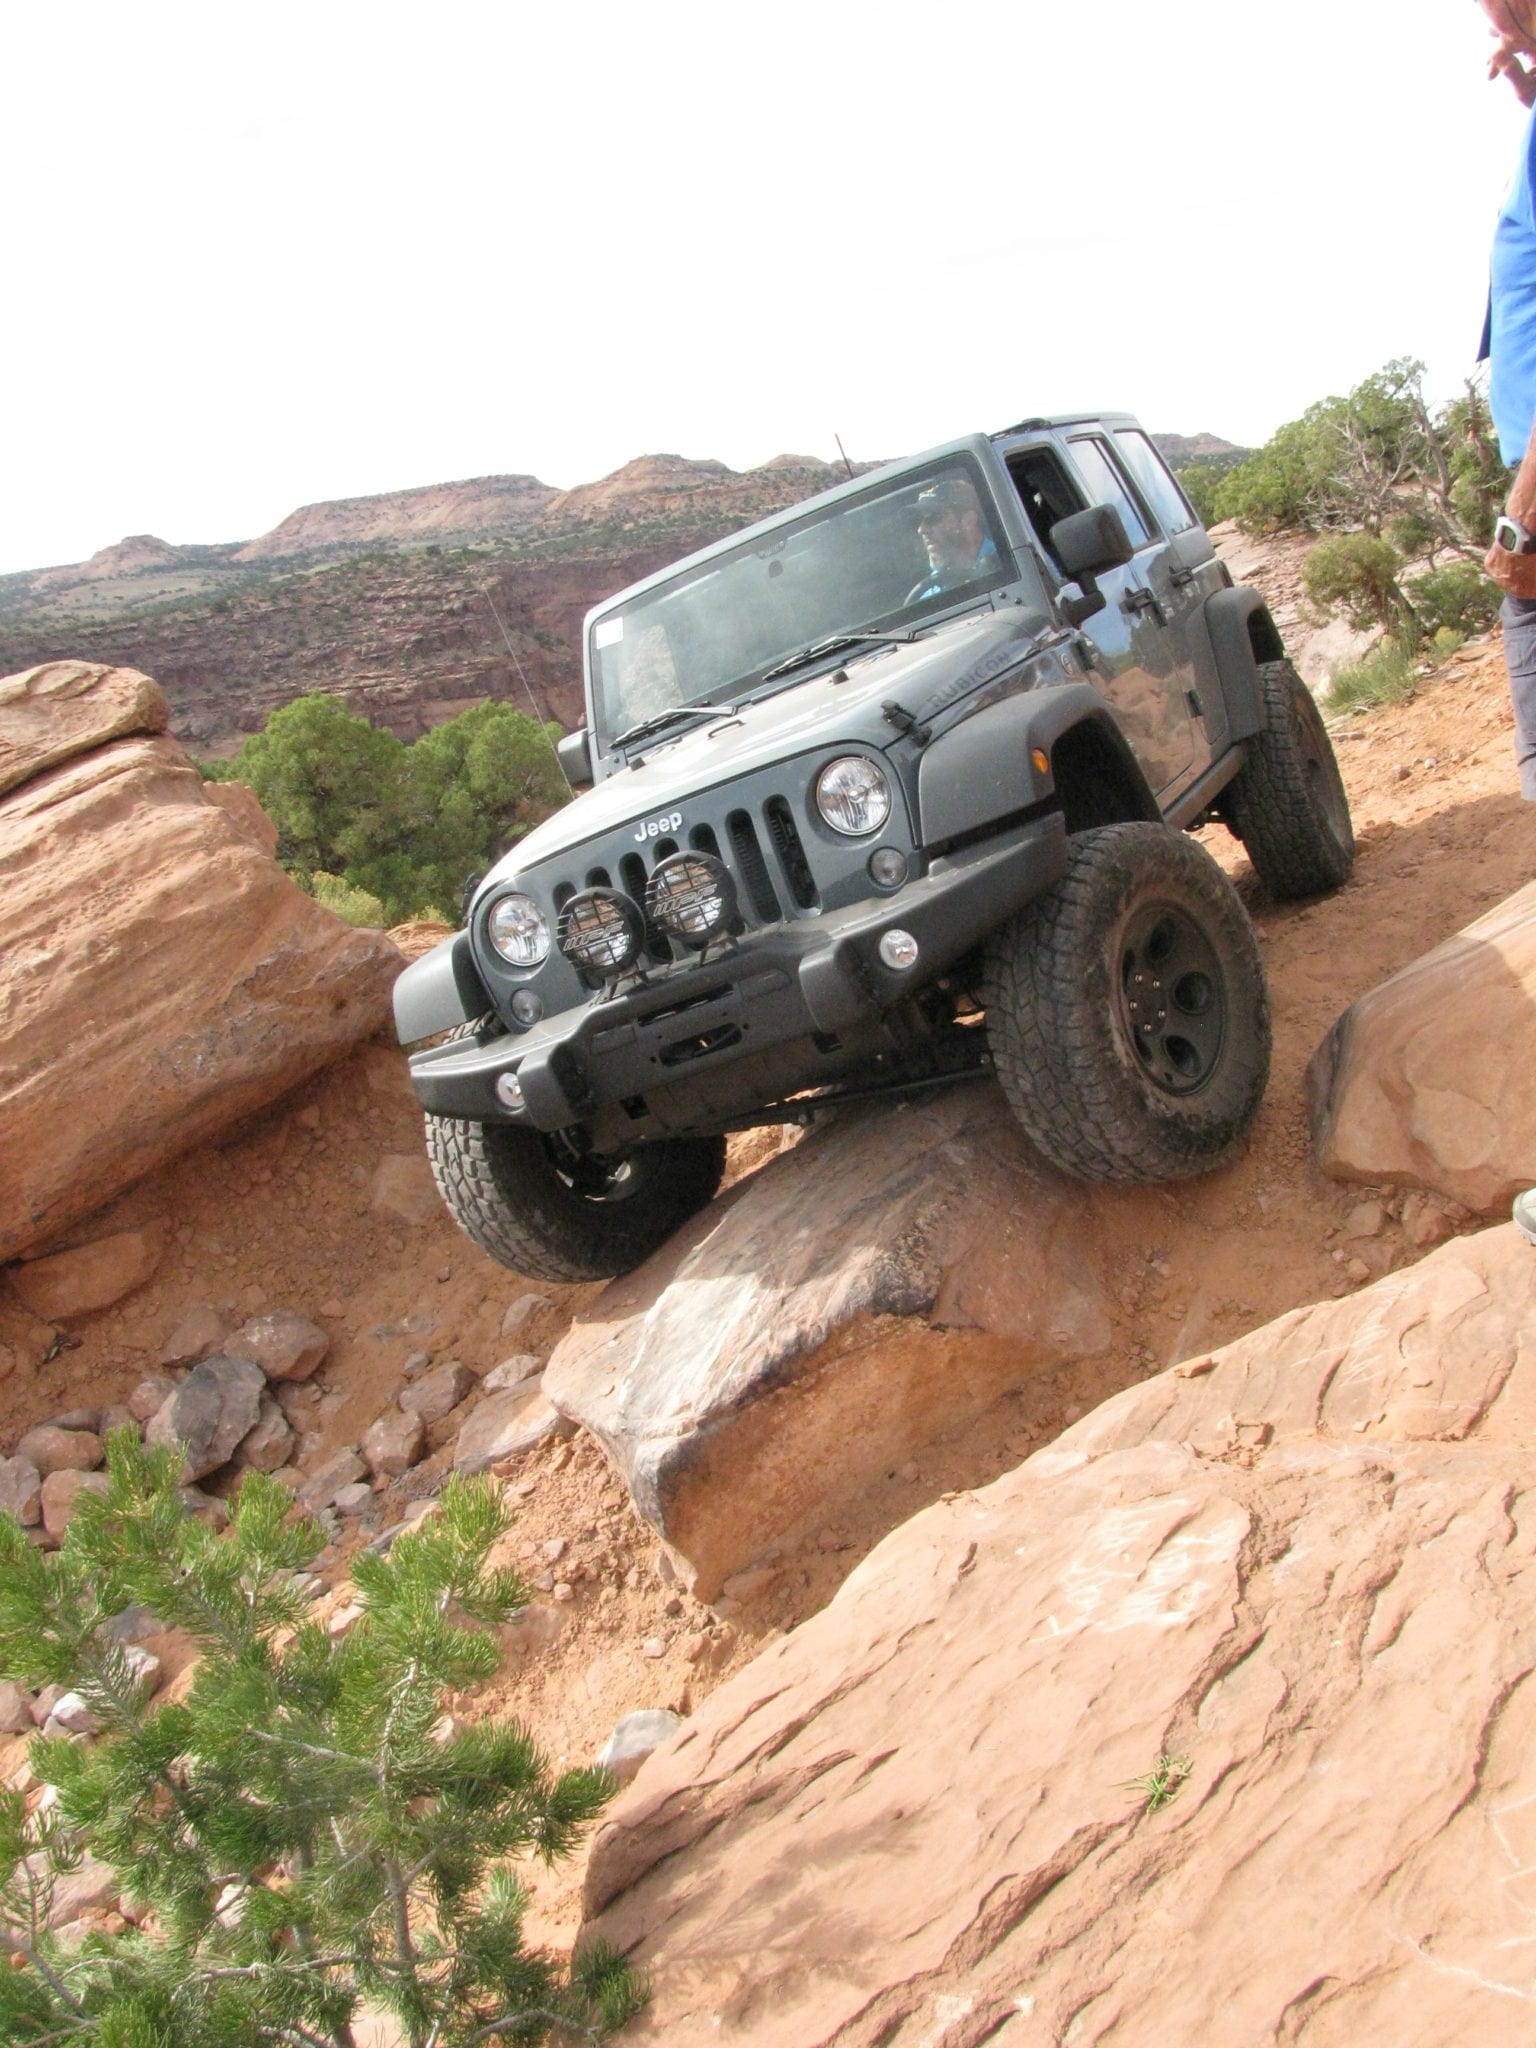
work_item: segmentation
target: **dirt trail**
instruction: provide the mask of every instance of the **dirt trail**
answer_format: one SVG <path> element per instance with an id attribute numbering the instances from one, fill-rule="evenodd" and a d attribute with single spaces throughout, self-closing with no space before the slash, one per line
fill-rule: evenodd
<path id="1" fill-rule="evenodd" d="M 589 1440 L 541 1448 L 511 1474 L 517 1520 L 507 1552 L 526 1572 L 561 1582 L 542 1589 L 502 1674 L 461 1709 L 521 1716 L 557 1759 L 588 1760 L 623 1712 L 654 1705 L 686 1710 L 766 1640 L 824 1604 L 855 1562 L 889 1529 L 944 1492 L 986 1482 L 1120 1387 L 1315 1298 L 1343 1292 L 1420 1255 L 1435 1235 L 1472 1222 L 1417 1203 L 1387 1196 L 1380 1217 L 1360 1214 L 1374 1191 L 1331 1184 L 1312 1166 L 1302 1078 L 1308 1057 L 1347 1003 L 1527 881 L 1533 872 L 1536 820 L 1518 799 L 1498 638 L 1474 643 L 1425 681 L 1411 704 L 1347 719 L 1335 732 L 1361 842 L 1355 880 L 1336 897 L 1280 909 L 1262 902 L 1240 848 L 1217 827 L 1204 836 L 1238 880 L 1261 936 L 1275 1009 L 1273 1082 L 1250 1148 L 1233 1168 L 1178 1189 L 1118 1192 L 1104 1210 L 1117 1267 L 1117 1346 L 1110 1358 L 1034 1381 L 889 1478 L 859 1516 L 814 1535 L 760 1604 L 720 1620 L 671 1586 L 656 1543 Z M 237 1320 L 267 1307 L 296 1306 L 329 1328 L 333 1348 L 320 1376 L 325 1446 L 351 1443 L 396 1393 L 407 1354 L 461 1359 L 482 1374 L 514 1349 L 546 1354 L 594 1289 L 537 1289 L 549 1303 L 513 1341 L 499 1334 L 507 1306 L 534 1289 L 477 1253 L 433 1201 L 410 1223 L 380 1212 L 371 1192 L 386 1160 L 420 1161 L 420 1125 L 398 1051 L 375 1043 L 299 1091 L 229 1141 L 189 1155 L 135 1190 L 112 1213 L 123 1220 L 164 1219 L 169 1247 L 155 1278 L 120 1307 L 79 1324 L 48 1364 L 17 1369 L 4 1385 L 0 1452 L 32 1424 L 73 1405 L 123 1399 L 189 1303 L 209 1300 Z M 935 1372 L 963 1365 L 964 1338 L 900 1324 L 890 1338 L 930 1350 Z M 569 1873 L 541 1884 L 542 1932 L 568 1921 L 575 1879 Z M 747 1140 L 736 1162 L 745 1169 L 777 1147 L 777 1134 Z M 332 1570 L 341 1584 L 350 1537 L 343 1537 Z M 568 1548 L 553 1566 L 541 1547 L 560 1539 Z M 17 1745 L 0 1745 L 0 1773 L 11 1770 Z"/>

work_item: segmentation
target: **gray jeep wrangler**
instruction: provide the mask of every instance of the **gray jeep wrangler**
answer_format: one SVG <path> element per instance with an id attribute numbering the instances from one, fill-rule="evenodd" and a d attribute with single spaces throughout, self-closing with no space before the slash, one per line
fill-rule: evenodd
<path id="1" fill-rule="evenodd" d="M 462 930 L 399 977 L 394 1010 L 409 1061 L 441 1194 L 475 1243 L 523 1275 L 581 1281 L 632 1269 L 718 1189 L 727 1131 L 801 1120 L 854 1098 L 929 1090 L 990 1068 L 1035 1146 L 1061 1170 L 1097 1181 L 1163 1180 L 1194 1174 L 1226 1158 L 1250 1127 L 1268 1077 L 1269 1011 L 1256 941 L 1233 886 L 1187 830 L 1216 817 L 1236 834 L 1273 897 L 1300 897 L 1342 884 L 1354 859 L 1348 804 L 1325 728 L 1257 591 L 1236 586 L 1147 435 L 1125 414 L 1029 420 L 883 467 L 749 528 L 612 597 L 585 620 L 586 726 L 560 744 L 570 781 L 592 787 L 522 840 L 477 886 Z"/>

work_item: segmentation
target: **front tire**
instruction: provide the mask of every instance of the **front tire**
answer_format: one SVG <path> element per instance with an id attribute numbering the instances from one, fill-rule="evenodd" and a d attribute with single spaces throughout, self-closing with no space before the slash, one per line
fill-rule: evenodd
<path id="1" fill-rule="evenodd" d="M 1226 875 L 1197 844 L 1167 826 L 1136 821 L 1084 832 L 1071 839 L 1063 880 L 992 937 L 987 949 L 984 988 L 987 1033 L 996 1070 L 1009 1104 L 1037 1148 L 1064 1172 L 1093 1181 L 1144 1182 L 1185 1178 L 1218 1165 L 1242 1142 L 1257 1112 L 1268 1076 L 1271 1032 L 1263 970 L 1251 925 Z"/>
<path id="2" fill-rule="evenodd" d="M 611 1278 L 634 1269 L 716 1194 L 727 1155 L 723 1136 L 658 1139 L 608 1156 L 584 1153 L 569 1133 L 548 1134 L 516 1126 L 449 1118 L 426 1114 L 427 1151 L 440 1193 L 461 1228 L 488 1256 L 525 1277 L 565 1283 Z"/>
<path id="3" fill-rule="evenodd" d="M 1225 811 L 1270 897 L 1283 902 L 1335 889 L 1349 878 L 1354 861 L 1354 835 L 1346 791 L 1329 736 L 1313 696 L 1288 660 L 1258 664 L 1263 710 L 1262 728 L 1248 742 L 1248 759 L 1225 793 Z"/>

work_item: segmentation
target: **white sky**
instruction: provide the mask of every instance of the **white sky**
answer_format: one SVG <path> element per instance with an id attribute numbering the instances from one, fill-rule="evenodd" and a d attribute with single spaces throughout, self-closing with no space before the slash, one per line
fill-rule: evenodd
<path id="1" fill-rule="evenodd" d="M 1074 0 L 776 1 L 766 6 L 599 0 L 221 6 L 76 2 L 9 12 L 1 244 L 11 287 L 0 329 L 0 572 L 80 559 L 131 532 L 182 543 L 254 537 L 303 503 L 506 471 L 567 487 L 659 450 L 749 467 L 781 451 L 887 457 L 1042 410 L 1125 406 L 1158 431 L 1211 431 L 1247 443 L 1397 354 L 1421 355 L 1441 396 L 1471 367 L 1483 309 L 1488 242 L 1525 119 L 1508 86 L 1485 83 L 1486 26 L 1474 0 Z"/>

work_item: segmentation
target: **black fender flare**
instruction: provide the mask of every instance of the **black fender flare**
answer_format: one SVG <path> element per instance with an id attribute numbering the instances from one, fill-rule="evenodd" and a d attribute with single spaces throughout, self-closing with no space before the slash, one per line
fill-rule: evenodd
<path id="1" fill-rule="evenodd" d="M 1133 818 L 1159 819 L 1161 812 L 1131 748 L 1098 693 L 1085 682 L 1016 692 L 964 719 L 933 741 L 922 753 L 917 780 L 920 843 L 932 851 L 1062 796 L 1070 811 L 1071 788 L 1057 788 L 1092 766 L 1113 789 L 1112 818 L 1093 816 L 1094 823 Z M 1037 747 L 1048 757 L 1042 772 L 1031 758 Z M 1064 750 L 1058 771 L 1057 748 Z"/>
<path id="2" fill-rule="evenodd" d="M 1217 752 L 1258 732 L 1263 724 L 1262 697 L 1256 663 L 1284 657 L 1283 642 L 1261 592 L 1249 586 L 1238 585 L 1215 593 L 1207 599 L 1199 614 L 1207 646 L 1194 648 L 1210 738 Z M 1216 723 L 1224 712 L 1224 732 Z"/>
<path id="3" fill-rule="evenodd" d="M 393 1003 L 396 1032 L 400 1043 L 405 1046 L 485 1015 L 495 1006 L 472 958 L 468 931 L 461 930 L 406 967 L 393 984 Z"/>

